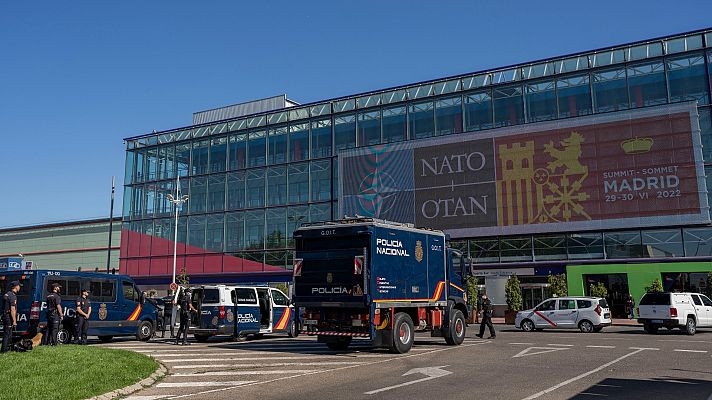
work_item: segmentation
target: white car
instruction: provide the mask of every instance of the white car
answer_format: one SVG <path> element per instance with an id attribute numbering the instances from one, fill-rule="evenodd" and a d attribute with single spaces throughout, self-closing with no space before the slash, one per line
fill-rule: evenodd
<path id="1" fill-rule="evenodd" d="M 643 324 L 644 329 L 647 333 L 654 334 L 662 327 L 670 329 L 678 328 L 690 335 L 694 335 L 699 327 L 712 327 L 712 301 L 705 295 L 694 293 L 647 293 L 640 299 L 638 310 L 638 322 Z"/>
<path id="2" fill-rule="evenodd" d="M 533 309 L 518 312 L 515 321 L 515 327 L 527 332 L 544 329 L 580 329 L 583 333 L 599 332 L 606 326 L 611 326 L 611 316 L 606 299 L 595 297 L 563 297 L 547 299 Z"/>

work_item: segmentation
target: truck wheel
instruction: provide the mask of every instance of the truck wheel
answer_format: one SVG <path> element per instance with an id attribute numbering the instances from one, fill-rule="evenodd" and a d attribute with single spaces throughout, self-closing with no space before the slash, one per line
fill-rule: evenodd
<path id="1" fill-rule="evenodd" d="M 407 313 L 400 312 L 395 315 L 393 327 L 393 341 L 390 347 L 391 352 L 400 354 L 407 353 L 412 347 L 414 340 L 414 326 L 411 318 Z"/>
<path id="2" fill-rule="evenodd" d="M 194 337 L 197 342 L 203 343 L 207 342 L 210 336 L 208 335 L 198 335 L 194 334 Z"/>
<path id="3" fill-rule="evenodd" d="M 649 323 L 645 323 L 643 329 L 644 327 L 644 331 L 649 334 L 656 334 L 658 330 L 658 327 L 650 324 Z"/>
<path id="4" fill-rule="evenodd" d="M 296 321 L 292 321 L 292 322 L 289 327 L 287 333 L 290 338 L 294 338 L 298 336 L 299 332 L 297 328 L 297 325 Z"/>
<path id="5" fill-rule="evenodd" d="M 688 316 L 687 321 L 685 328 L 685 332 L 689 335 L 691 336 L 695 335 L 696 331 L 696 322 L 694 318 Z"/>
<path id="6" fill-rule="evenodd" d="M 352 340 L 352 337 L 338 337 L 335 341 L 331 341 L 326 343 L 328 348 L 332 350 L 342 351 L 347 350 Z"/>
<path id="7" fill-rule="evenodd" d="M 136 336 L 138 340 L 143 341 L 147 341 L 152 337 L 153 333 L 153 324 L 149 321 L 143 321 L 139 324 Z"/>
<path id="8" fill-rule="evenodd" d="M 108 343 L 112 341 L 113 337 L 113 336 L 108 335 L 110 336 L 98 336 L 99 341 L 103 343 Z"/>
<path id="9" fill-rule="evenodd" d="M 445 339 L 447 344 L 452 345 L 459 345 L 463 343 L 465 338 L 466 330 L 466 325 L 463 312 L 459 310 L 453 308 L 452 320 L 450 321 L 448 330 L 445 333 Z"/>

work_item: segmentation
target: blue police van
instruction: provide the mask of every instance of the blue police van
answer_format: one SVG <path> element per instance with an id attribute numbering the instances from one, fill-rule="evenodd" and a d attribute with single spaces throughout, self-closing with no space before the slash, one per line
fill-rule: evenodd
<path id="1" fill-rule="evenodd" d="M 150 339 L 155 331 L 157 316 L 157 309 L 150 302 L 146 302 L 142 294 L 129 276 L 103 273 L 51 270 L 21 270 L 17 271 L 0 271 L 0 288 L 4 294 L 10 282 L 17 280 L 23 285 L 17 296 L 18 300 L 17 317 L 18 325 L 14 335 L 23 338 L 31 338 L 46 328 L 46 298 L 49 293 L 49 289 L 55 282 L 60 285 L 64 317 L 58 333 L 58 342 L 67 343 L 74 330 L 76 300 L 84 289 L 88 289 L 91 293 L 89 297 L 92 309 L 88 332 L 88 336 L 98 336 L 102 342 L 109 342 L 113 337 L 124 336 L 134 336 L 139 340 L 146 341 Z"/>

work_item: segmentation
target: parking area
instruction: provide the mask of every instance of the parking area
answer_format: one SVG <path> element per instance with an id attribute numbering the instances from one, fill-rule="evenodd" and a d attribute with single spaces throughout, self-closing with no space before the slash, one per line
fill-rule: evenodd
<path id="1" fill-rule="evenodd" d="M 482 340 L 475 337 L 472 325 L 464 344 L 456 347 L 446 346 L 442 339 L 418 335 L 413 351 L 404 355 L 396 355 L 357 344 L 345 352 L 331 351 L 311 337 L 287 338 L 277 336 L 244 342 L 217 341 L 180 347 L 159 339 L 147 343 L 124 341 L 101 345 L 136 351 L 152 356 L 169 368 L 169 375 L 155 385 L 128 397 L 133 400 L 146 400 L 175 398 L 214 399 L 249 397 L 268 399 L 288 399 L 381 398 L 387 396 L 397 398 L 428 399 L 436 397 L 451 399 L 580 399 L 601 397 L 615 399 L 679 398 L 708 400 L 712 394 L 712 331 L 702 331 L 692 338 L 675 331 L 652 335 L 644 334 L 639 327 L 611 327 L 600 333 L 582 334 L 577 331 L 537 332 L 525 333 L 506 326 L 498 326 L 499 332 L 496 340 Z"/>

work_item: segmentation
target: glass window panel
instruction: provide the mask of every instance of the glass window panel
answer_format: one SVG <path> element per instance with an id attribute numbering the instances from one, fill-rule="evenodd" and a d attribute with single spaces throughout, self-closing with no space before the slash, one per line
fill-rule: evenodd
<path id="1" fill-rule="evenodd" d="M 180 181 L 180 186 L 178 192 L 179 198 L 184 195 L 189 195 L 190 193 L 189 187 L 190 183 L 190 179 L 184 179 Z M 190 197 L 189 200 L 178 205 L 179 213 L 187 213 L 189 209 L 189 205 L 191 201 Z"/>
<path id="2" fill-rule="evenodd" d="M 381 104 L 381 96 L 382 95 L 379 94 L 375 95 L 370 95 L 361 97 L 357 99 L 357 106 L 360 108 L 364 108 L 376 106 Z"/>
<path id="3" fill-rule="evenodd" d="M 284 165 L 279 167 L 273 167 L 268 169 L 267 176 L 267 205 L 270 206 L 287 204 L 287 176 L 286 171 L 287 169 Z"/>
<path id="4" fill-rule="evenodd" d="M 509 126 L 524 123 L 524 117 L 522 89 L 519 85 L 514 87 L 504 87 L 493 89 L 495 127 Z"/>
<path id="5" fill-rule="evenodd" d="M 229 170 L 241 169 L 246 167 L 247 138 L 247 135 L 231 135 L 229 138 L 228 150 L 229 158 Z"/>
<path id="6" fill-rule="evenodd" d="M 228 124 L 228 131 L 232 132 L 233 131 L 242 130 L 247 128 L 247 120 L 245 119 L 238 119 L 240 120 L 230 121 Z"/>
<path id="7" fill-rule="evenodd" d="M 208 211 L 222 211 L 225 209 L 226 197 L 226 174 L 218 174 L 216 175 L 210 175 L 208 179 Z"/>
<path id="8" fill-rule="evenodd" d="M 207 217 L 206 230 L 206 249 L 210 251 L 219 252 L 223 252 L 224 236 L 224 229 L 225 223 L 224 218 L 224 214 L 220 213 L 221 214 L 210 215 Z"/>
<path id="9" fill-rule="evenodd" d="M 174 134 L 172 133 L 165 133 L 158 136 L 158 143 L 161 144 L 169 143 L 174 141 Z"/>
<path id="10" fill-rule="evenodd" d="M 591 95 L 589 81 L 589 74 L 572 76 L 556 80 L 559 113 L 559 117 L 564 118 L 592 114 Z"/>
<path id="11" fill-rule="evenodd" d="M 186 216 L 181 216 L 178 221 L 177 238 L 177 242 L 183 244 L 187 243 L 188 239 L 187 231 L 188 223 L 188 217 Z"/>
<path id="12" fill-rule="evenodd" d="M 610 259 L 623 258 L 639 258 L 643 256 L 643 251 L 640 231 L 624 231 L 620 232 L 608 232 L 604 234 L 606 258 Z"/>
<path id="13" fill-rule="evenodd" d="M 381 115 L 380 111 L 372 111 L 370 112 L 362 112 L 357 114 L 357 140 L 358 146 L 368 146 L 370 145 L 379 144 L 381 140 Z"/>
<path id="14" fill-rule="evenodd" d="M 282 268 L 286 269 L 287 264 L 288 252 L 284 251 L 269 251 L 265 253 L 265 265 L 268 265 L 272 267 Z M 282 302 L 286 305 L 288 304 L 286 297 L 277 292 L 272 290 L 274 303 L 278 305 Z"/>
<path id="15" fill-rule="evenodd" d="M 431 96 L 433 95 L 434 88 L 432 84 L 427 84 L 409 88 L 407 90 L 408 94 L 408 98 L 412 100 L 415 99 Z"/>
<path id="16" fill-rule="evenodd" d="M 155 211 L 155 184 L 145 184 L 144 187 L 144 206 L 143 215 L 149 217 L 153 215 Z"/>
<path id="17" fill-rule="evenodd" d="M 492 84 L 491 83 L 492 74 L 484 74 L 482 75 L 478 75 L 469 77 L 463 79 L 463 90 L 473 89 Z"/>
<path id="18" fill-rule="evenodd" d="M 532 241 L 530 237 L 518 237 L 516 238 L 503 238 L 500 240 L 501 258 L 501 262 L 524 261 L 532 261 Z"/>
<path id="19" fill-rule="evenodd" d="M 702 48 L 702 35 L 695 35 L 694 36 L 690 36 L 668 40 L 665 42 L 667 54 L 669 54 L 681 52 L 694 50 Z"/>
<path id="20" fill-rule="evenodd" d="M 159 152 L 158 171 L 159 179 L 169 179 L 174 177 L 175 173 L 175 147 L 172 145 L 167 145 L 159 147 Z"/>
<path id="21" fill-rule="evenodd" d="M 555 260 L 563 260 L 567 259 L 566 235 L 548 235 L 544 236 L 534 236 L 534 253 L 536 261 Z"/>
<path id="22" fill-rule="evenodd" d="M 409 116 L 408 114 L 410 138 L 424 138 L 434 136 L 434 107 L 433 102 L 429 101 L 428 102 L 416 103 L 409 106 Z"/>
<path id="23" fill-rule="evenodd" d="M 382 95 L 384 105 L 385 104 L 389 104 L 398 102 L 405 101 L 407 95 L 405 89 L 400 89 L 402 90 L 397 90 L 389 92 L 387 92 Z"/>
<path id="24" fill-rule="evenodd" d="M 335 151 L 355 147 L 356 145 L 356 121 L 354 115 L 347 115 L 334 118 L 334 145 Z"/>
<path id="25" fill-rule="evenodd" d="M 526 86 L 527 116 L 529 122 L 533 122 L 549 120 L 557 118 L 557 102 L 554 80 L 527 84 Z"/>
<path id="26" fill-rule="evenodd" d="M 493 73 L 493 83 L 496 84 L 511 82 L 521 79 L 521 73 L 520 68 L 515 68 L 502 71 L 498 71 Z"/>
<path id="27" fill-rule="evenodd" d="M 603 237 L 602 233 L 581 233 L 567 235 L 567 244 L 569 259 L 600 259 L 604 257 Z"/>
<path id="28" fill-rule="evenodd" d="M 249 133 L 248 140 L 248 157 L 247 159 L 248 163 L 248 167 L 262 166 L 265 165 L 266 159 L 266 131 L 257 131 Z"/>
<path id="29" fill-rule="evenodd" d="M 682 257 L 684 254 L 682 239 L 682 233 L 680 229 L 663 229 L 659 230 L 642 231 L 642 242 L 644 254 L 642 255 L 645 257 Z"/>
<path id="30" fill-rule="evenodd" d="M 131 204 L 133 192 L 133 186 L 124 186 L 123 200 L 122 205 L 122 214 L 125 221 L 127 218 L 131 218 Z"/>
<path id="31" fill-rule="evenodd" d="M 701 132 L 701 136 L 703 159 L 708 163 L 712 158 L 712 120 L 710 112 L 710 108 L 704 107 L 698 108 L 699 116 L 699 123 Z M 707 184 L 708 193 L 712 193 L 712 185 Z M 710 175 L 706 172 L 708 176 Z"/>
<path id="32" fill-rule="evenodd" d="M 216 135 L 221 134 L 227 132 L 227 123 L 223 123 L 215 125 L 214 125 L 210 127 L 210 135 Z"/>
<path id="33" fill-rule="evenodd" d="M 499 238 L 478 238 L 469 242 L 470 256 L 475 263 L 496 263 L 500 261 L 499 246 Z"/>
<path id="34" fill-rule="evenodd" d="M 303 108 L 298 108 L 290 109 L 289 114 L 289 120 L 292 121 L 307 118 L 309 117 L 309 109 L 305 107 Z"/>
<path id="35" fill-rule="evenodd" d="M 125 173 L 124 184 L 127 185 L 133 183 L 134 179 L 135 171 L 134 172 L 135 167 L 135 163 L 136 153 L 132 151 L 127 151 L 125 161 Z"/>
<path id="36" fill-rule="evenodd" d="M 523 69 L 524 79 L 532 79 L 546 76 L 553 75 L 555 71 L 555 66 L 553 62 L 548 62 L 530 66 Z"/>
<path id="37" fill-rule="evenodd" d="M 331 160 L 324 160 L 320 161 L 313 161 L 311 164 L 311 186 L 312 192 L 311 201 L 320 201 L 331 200 Z"/>
<path id="38" fill-rule="evenodd" d="M 465 102 L 464 106 L 465 114 L 465 131 L 472 131 L 493 128 L 493 106 L 492 102 L 491 91 L 485 91 L 483 92 L 477 92 L 465 95 Z"/>
<path id="39" fill-rule="evenodd" d="M 643 59 L 661 56 L 663 55 L 662 46 L 661 42 L 657 42 L 631 47 L 628 51 L 628 61 L 642 60 Z"/>
<path id="40" fill-rule="evenodd" d="M 194 247 L 201 249 L 205 249 L 206 216 L 201 215 L 202 216 L 190 216 L 188 219 L 188 245 Z"/>
<path id="41" fill-rule="evenodd" d="M 191 174 L 196 175 L 208 173 L 209 169 L 209 152 L 210 140 L 199 140 L 193 142 L 192 154 L 191 159 L 192 162 L 191 167 Z"/>
<path id="42" fill-rule="evenodd" d="M 158 148 L 153 147 L 148 149 L 147 148 L 146 159 L 146 180 L 157 180 L 158 154 Z"/>
<path id="43" fill-rule="evenodd" d="M 175 140 L 177 141 L 181 141 L 187 139 L 191 137 L 191 130 L 183 130 L 175 133 Z"/>
<path id="44" fill-rule="evenodd" d="M 667 65 L 667 75 L 668 81 L 670 102 L 676 102 L 694 100 L 701 104 L 709 104 L 708 91 L 707 72 L 705 71 L 704 58 L 703 53 L 689 57 L 668 58 Z"/>
<path id="45" fill-rule="evenodd" d="M 445 135 L 462 132 L 463 123 L 462 108 L 462 98 L 461 96 L 439 99 L 435 103 L 435 111 L 436 135 Z"/>
<path id="46" fill-rule="evenodd" d="M 555 67 L 559 74 L 560 73 L 573 72 L 589 68 L 589 61 L 587 56 L 580 56 L 576 57 L 570 58 L 564 60 L 556 61 L 555 63 Z"/>
<path id="47" fill-rule="evenodd" d="M 639 107 L 663 104 L 667 103 L 667 95 L 664 66 L 663 62 L 655 62 L 643 64 L 633 65 L 628 67 L 627 76 L 629 95 L 631 107 Z"/>
<path id="48" fill-rule="evenodd" d="M 190 179 L 190 196 L 189 201 L 191 213 L 198 213 L 206 211 L 207 197 L 207 177 L 195 177 Z"/>
<path id="49" fill-rule="evenodd" d="M 315 222 L 328 221 L 332 219 L 331 203 L 323 203 L 319 204 L 313 204 L 309 206 L 310 222 Z"/>
<path id="50" fill-rule="evenodd" d="M 226 230 L 225 251 L 229 252 L 241 250 L 245 248 L 245 221 L 243 212 L 234 212 L 230 213 L 227 213 L 225 217 L 226 221 L 225 230 Z"/>
<path id="51" fill-rule="evenodd" d="M 145 169 L 146 151 L 145 149 L 141 149 L 136 152 L 136 167 L 134 177 L 134 182 L 143 182 L 145 178 L 144 173 Z"/>
<path id="52" fill-rule="evenodd" d="M 348 100 L 343 100 L 334 102 L 333 105 L 333 112 L 336 113 L 348 111 L 351 111 L 355 109 L 355 100 L 353 99 L 346 99 Z"/>
<path id="53" fill-rule="evenodd" d="M 329 103 L 323 103 L 325 104 L 321 104 L 313 106 L 312 106 L 310 110 L 311 112 L 311 116 L 314 117 L 323 115 L 327 115 L 331 113 L 331 104 Z"/>
<path id="54" fill-rule="evenodd" d="M 434 84 L 434 94 L 438 95 L 450 93 L 457 91 L 461 89 L 461 83 L 460 79 L 456 79 L 447 81 Z"/>
<path id="55" fill-rule="evenodd" d="M 169 194 L 175 197 L 173 181 L 165 181 L 156 185 L 156 214 L 161 215 L 167 215 L 171 213 L 171 203 L 168 199 Z"/>
<path id="56" fill-rule="evenodd" d="M 400 107 L 383 108 L 382 126 L 383 142 L 386 143 L 401 141 L 407 139 L 407 115 L 405 106 L 398 106 Z"/>
<path id="57" fill-rule="evenodd" d="M 227 208 L 231 210 L 240 209 L 245 208 L 245 172 L 236 172 L 227 174 Z"/>
<path id="58" fill-rule="evenodd" d="M 193 137 L 196 138 L 200 138 L 208 135 L 209 133 L 209 127 L 202 127 L 194 129 L 193 130 Z"/>
<path id="59" fill-rule="evenodd" d="M 595 107 L 598 112 L 606 112 L 627 109 L 629 104 L 626 83 L 626 73 L 625 69 L 614 69 L 592 73 L 593 85 L 594 103 Z"/>
<path id="60" fill-rule="evenodd" d="M 314 121 L 311 126 L 311 146 L 312 152 L 311 154 L 312 158 L 317 158 L 330 157 L 332 154 L 332 139 L 331 122 L 328 118 L 324 120 Z"/>
<path id="61" fill-rule="evenodd" d="M 286 208 L 277 208 L 275 209 L 268 209 L 266 212 L 266 237 L 265 244 L 266 248 L 282 248 L 286 247 L 287 240 L 286 225 L 286 218 L 287 212 Z"/>
<path id="62" fill-rule="evenodd" d="M 309 172 L 308 163 L 300 163 L 298 164 L 290 164 L 288 167 L 288 193 L 289 203 L 304 203 L 309 201 Z"/>
<path id="63" fill-rule="evenodd" d="M 708 204 L 712 204 L 712 190 L 709 189 L 712 188 L 712 166 L 709 166 L 709 165 L 704 167 L 706 178 L 706 184 L 707 190 Z"/>
<path id="64" fill-rule="evenodd" d="M 182 177 L 187 176 L 189 171 L 190 162 L 191 144 L 177 144 L 176 147 L 176 152 L 175 156 L 177 171 L 177 175 Z"/>
<path id="65" fill-rule="evenodd" d="M 309 159 L 309 123 L 303 123 L 301 124 L 294 124 L 289 127 L 289 145 L 290 161 L 301 161 Z"/>
<path id="66" fill-rule="evenodd" d="M 277 124 L 287 122 L 287 112 L 279 112 L 277 113 L 273 113 L 268 116 L 268 124 Z"/>
<path id="67" fill-rule="evenodd" d="M 287 160 L 287 142 L 288 138 L 287 133 L 287 126 L 274 129 L 270 129 L 268 139 L 268 164 L 274 164 L 285 163 Z"/>
<path id="68" fill-rule="evenodd" d="M 222 172 L 226 170 L 227 150 L 227 136 L 218 137 L 211 140 L 210 155 L 210 172 Z"/>
<path id="69" fill-rule="evenodd" d="M 262 207 L 265 205 L 265 169 L 257 169 L 255 170 L 248 170 L 246 176 L 247 208 Z"/>
<path id="70" fill-rule="evenodd" d="M 593 67 L 598 67 L 611 65 L 625 61 L 625 51 L 622 49 L 618 50 L 614 50 L 600 53 L 593 54 Z"/>
<path id="71" fill-rule="evenodd" d="M 293 232 L 298 228 L 304 223 L 309 222 L 309 206 L 297 206 L 295 207 L 289 207 L 287 211 L 287 227 L 288 247 L 294 247 Z"/>
<path id="72" fill-rule="evenodd" d="M 248 118 L 247 121 L 247 127 L 250 128 L 255 128 L 260 127 L 265 125 L 266 121 L 266 116 L 262 115 L 261 116 L 257 116 L 252 118 Z"/>
<path id="73" fill-rule="evenodd" d="M 335 159 L 333 163 L 332 161 L 332 174 L 331 172 L 332 180 L 332 194 L 331 199 L 338 199 L 338 186 L 339 188 L 338 177 L 339 174 L 338 169 L 338 163 Z"/>
<path id="74" fill-rule="evenodd" d="M 686 257 L 705 256 L 712 256 L 712 227 L 704 227 L 700 228 L 685 228 L 683 229 L 685 253 Z"/>
<path id="75" fill-rule="evenodd" d="M 245 212 L 245 230 L 246 248 L 251 250 L 256 249 L 264 249 L 265 214 L 265 210 L 256 210 L 254 211 Z"/>

